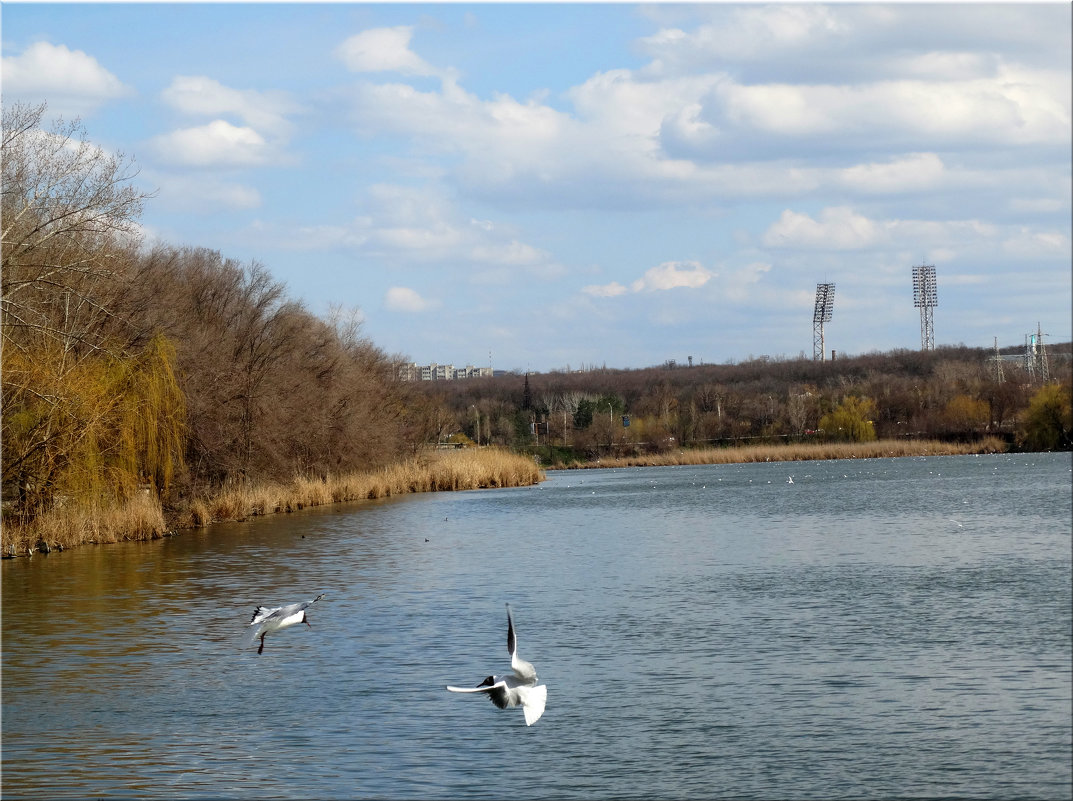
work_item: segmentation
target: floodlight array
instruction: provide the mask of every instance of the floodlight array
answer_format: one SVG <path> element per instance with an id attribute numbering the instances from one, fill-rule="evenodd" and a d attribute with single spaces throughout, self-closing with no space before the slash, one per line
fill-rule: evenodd
<path id="1" fill-rule="evenodd" d="M 926 265 L 912 267 L 913 278 L 914 308 L 928 308 L 937 306 L 937 287 L 935 267 Z"/>
<path id="2" fill-rule="evenodd" d="M 828 322 L 832 320 L 835 287 L 835 283 L 817 283 L 816 297 L 814 311 L 814 323 L 819 323 Z"/>

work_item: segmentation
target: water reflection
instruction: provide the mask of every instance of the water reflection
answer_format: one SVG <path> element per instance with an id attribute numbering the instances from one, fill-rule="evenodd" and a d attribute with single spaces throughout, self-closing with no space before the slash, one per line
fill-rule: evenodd
<path id="1" fill-rule="evenodd" d="M 784 464 L 553 473 L 541 487 L 422 496 L 266 518 L 154 542 L 81 549 L 3 563 L 3 757 L 5 797 L 544 797 L 1068 797 L 1070 792 L 1071 472 L 1069 454 L 796 464 L 790 486 Z M 509 600 L 517 613 L 526 650 L 550 690 L 545 716 L 532 727 L 485 704 L 458 704 L 442 687 L 487 672 L 489 649 L 503 648 L 502 602 Z M 259 658 L 241 639 L 255 605 L 286 603 L 326 592 L 307 627 L 278 632 Z"/>

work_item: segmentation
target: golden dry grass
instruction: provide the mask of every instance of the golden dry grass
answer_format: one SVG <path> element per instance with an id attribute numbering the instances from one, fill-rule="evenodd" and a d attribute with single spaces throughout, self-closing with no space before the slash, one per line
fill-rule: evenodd
<path id="1" fill-rule="evenodd" d="M 678 450 L 666 453 L 616 458 L 602 458 L 598 461 L 574 466 L 583 468 L 720 464 L 777 461 L 800 461 L 867 458 L 885 458 L 1006 452 L 1005 442 L 998 438 L 986 438 L 976 443 L 950 443 L 933 440 L 881 440 L 870 442 L 844 443 L 810 443 L 759 445 L 727 448 L 711 448 L 688 450 Z"/>
<path id="2" fill-rule="evenodd" d="M 192 500 L 173 522 L 175 528 L 203 527 L 212 522 L 245 520 L 249 517 L 294 511 L 309 507 L 341 502 L 375 499 L 417 492 L 465 490 L 494 487 L 524 486 L 539 483 L 545 476 L 532 458 L 492 448 L 433 452 L 388 467 L 321 479 L 298 477 L 288 484 L 268 483 L 230 486 L 209 497 Z M 151 539 L 164 535 L 166 527 L 160 502 L 141 493 L 133 501 L 111 509 L 61 508 L 42 516 L 27 526 L 4 525 L 2 541 L 5 554 L 12 545 L 20 556 L 40 541 L 65 547 L 94 542 Z"/>
<path id="3" fill-rule="evenodd" d="M 533 458 L 491 448 L 430 452 L 381 469 L 319 479 L 297 478 L 288 484 L 270 483 L 236 486 L 220 490 L 214 496 L 192 500 L 172 522 L 175 528 L 203 527 L 213 522 L 245 520 L 249 517 L 294 511 L 312 506 L 389 497 L 418 492 L 451 491 L 534 485 L 545 478 Z M 829 443 L 749 446 L 736 448 L 709 448 L 621 458 L 604 458 L 579 467 L 615 467 L 720 464 L 752 462 L 904 457 L 1005 452 L 1005 442 L 995 437 L 964 444 L 933 441 L 886 440 L 866 443 Z M 2 529 L 2 550 L 6 556 L 12 548 L 20 557 L 43 541 L 52 548 L 130 540 L 157 539 L 168 532 L 160 502 L 140 492 L 133 499 L 116 506 L 61 506 L 25 526 L 8 523 Z"/>
<path id="4" fill-rule="evenodd" d="M 531 485 L 543 480 L 543 474 L 532 458 L 495 449 L 488 448 L 454 451 L 436 451 L 376 470 L 355 472 L 323 479 L 299 477 L 288 484 L 260 484 L 234 488 L 218 493 L 208 505 L 212 521 L 243 520 L 250 516 L 296 511 L 308 507 L 351 501 L 376 499 L 417 492 L 446 491 Z"/>
<path id="5" fill-rule="evenodd" d="M 89 543 L 113 543 L 118 541 L 155 539 L 164 535 L 167 528 L 160 502 L 146 493 L 138 493 L 128 501 L 112 506 L 88 505 L 64 505 L 36 518 L 32 523 L 24 526 L 5 524 L 3 528 L 3 551 L 6 556 L 13 548 L 17 555 L 26 555 L 29 549 L 39 550 L 45 546 L 51 549 L 61 549 Z"/>

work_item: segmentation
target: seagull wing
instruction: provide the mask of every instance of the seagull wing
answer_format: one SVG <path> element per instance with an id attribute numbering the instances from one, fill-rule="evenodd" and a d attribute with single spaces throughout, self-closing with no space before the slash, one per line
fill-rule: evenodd
<path id="1" fill-rule="evenodd" d="M 508 652 L 513 660 L 516 655 L 517 649 L 517 638 L 512 619 L 510 604 L 506 604 L 508 620 L 508 639 L 507 637 Z"/>
<path id="2" fill-rule="evenodd" d="M 250 626 L 261 623 L 274 613 L 280 611 L 281 607 L 272 608 L 264 606 L 257 606 L 251 619 Z"/>
<path id="3" fill-rule="evenodd" d="M 513 624 L 510 606 L 511 605 L 507 604 L 508 626 L 508 651 L 511 657 L 511 666 L 516 676 L 523 681 L 533 683 L 537 680 L 537 675 L 535 669 L 532 664 L 521 658 L 517 655 L 517 638 L 515 629 Z"/>
<path id="4" fill-rule="evenodd" d="M 283 620 L 307 608 L 312 604 L 324 597 L 323 593 L 310 600 L 303 602 L 298 602 L 283 606 L 275 607 L 258 606 L 255 610 L 250 625 L 261 624 L 269 620 Z"/>
<path id="5" fill-rule="evenodd" d="M 523 709 L 526 725 L 529 726 L 536 722 L 544 713 L 547 695 L 547 687 L 543 685 L 531 687 L 517 687 Z"/>
<path id="6" fill-rule="evenodd" d="M 470 688 L 447 686 L 446 690 L 457 693 L 485 693 L 493 703 L 500 709 L 504 709 L 509 706 L 507 684 L 501 680 L 490 685 L 486 685 Z"/>
<path id="7" fill-rule="evenodd" d="M 280 617 L 286 618 L 296 614 L 308 608 L 314 603 L 325 596 L 321 594 L 308 601 L 294 603 L 280 608 L 279 611 Z"/>

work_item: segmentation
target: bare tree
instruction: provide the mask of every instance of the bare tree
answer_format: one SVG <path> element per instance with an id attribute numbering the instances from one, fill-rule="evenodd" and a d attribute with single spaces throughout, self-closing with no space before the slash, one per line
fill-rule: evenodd
<path id="1" fill-rule="evenodd" d="M 0 299 L 7 345 L 20 345 L 20 331 L 31 328 L 61 341 L 68 349 L 78 344 L 101 348 L 100 338 L 94 335 L 112 312 L 100 283 L 112 278 L 128 259 L 138 235 L 137 223 L 146 194 L 132 184 L 136 174 L 133 163 L 121 153 L 109 154 L 87 141 L 80 121 L 54 123 L 49 132 L 41 128 L 46 105 L 31 106 L 19 104 L 3 109 L 2 265 L 3 283 Z"/>

